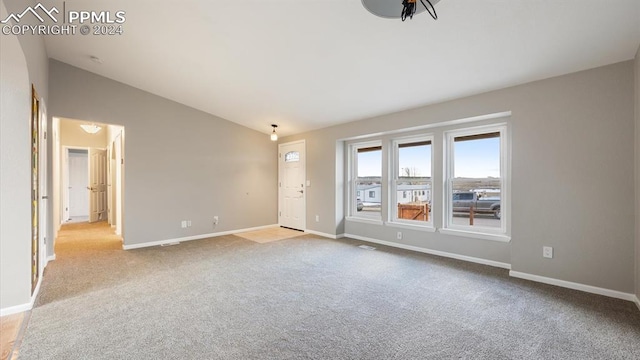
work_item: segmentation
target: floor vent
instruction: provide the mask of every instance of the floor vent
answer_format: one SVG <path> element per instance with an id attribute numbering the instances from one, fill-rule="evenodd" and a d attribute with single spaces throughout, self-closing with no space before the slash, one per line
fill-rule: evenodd
<path id="1" fill-rule="evenodd" d="M 181 243 L 179 242 L 173 242 L 169 243 L 166 243 L 159 245 L 163 247 L 168 246 L 178 245 Z"/>
<path id="2" fill-rule="evenodd" d="M 357 247 L 367 250 L 376 250 L 376 248 L 371 246 L 365 245 L 360 245 Z"/>

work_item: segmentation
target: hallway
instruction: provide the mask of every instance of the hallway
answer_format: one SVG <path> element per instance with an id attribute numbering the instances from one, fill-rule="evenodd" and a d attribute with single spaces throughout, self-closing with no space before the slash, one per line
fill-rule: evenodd
<path id="1" fill-rule="evenodd" d="M 122 251 L 122 238 L 116 235 L 114 230 L 105 222 L 90 223 L 84 222 L 66 224 L 62 226 L 55 243 L 56 260 L 49 263 L 46 269 L 39 296 L 36 300 L 34 307 L 40 306 L 69 296 L 70 282 L 73 281 L 76 295 L 81 290 L 88 290 L 97 285 L 98 279 L 90 269 L 95 269 L 96 262 L 100 262 L 100 257 L 109 252 Z M 19 354 L 19 349 L 25 328 L 29 321 L 30 311 L 2 317 L 0 321 L 2 337 L 0 338 L 1 360 L 16 359 Z M 73 259 L 73 269 L 63 267 L 65 260 Z M 49 281 L 55 277 L 68 280 L 61 283 Z M 83 286 L 77 286 L 79 281 Z"/>
<path id="2" fill-rule="evenodd" d="M 97 265 L 105 261 L 110 253 L 122 251 L 122 238 L 115 234 L 115 230 L 105 221 L 93 223 L 86 222 L 66 224 L 62 226 L 55 243 L 56 261 L 51 262 L 46 268 L 40 293 L 34 306 L 40 306 L 75 294 L 70 293 L 68 284 L 73 283 L 73 288 L 75 293 L 88 291 L 100 287 L 103 275 L 93 270 L 98 270 Z M 58 281 L 51 281 L 54 277 Z M 68 268 L 72 263 L 72 269 Z"/>

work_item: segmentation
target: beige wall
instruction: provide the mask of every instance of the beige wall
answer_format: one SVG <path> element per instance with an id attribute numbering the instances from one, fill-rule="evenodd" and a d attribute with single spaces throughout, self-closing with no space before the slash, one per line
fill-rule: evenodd
<path id="1" fill-rule="evenodd" d="M 634 166 L 633 61 L 612 65 L 442 103 L 332 127 L 284 138 L 282 142 L 307 139 L 308 178 L 314 185 L 307 190 L 307 226 L 312 230 L 332 234 L 346 233 L 510 264 L 515 271 L 630 293 L 634 293 L 634 231 L 633 170 Z M 395 234 L 399 229 L 387 225 L 379 226 L 345 222 L 343 215 L 343 166 L 335 149 L 341 150 L 341 139 L 505 111 L 512 111 L 510 121 L 512 152 L 512 242 L 505 243 L 403 229 L 403 241 L 395 240 Z M 542 257 L 542 245 L 554 247 L 554 258 L 550 260 Z M 314 218 L 317 213 L 324 221 L 317 223 Z"/>
<path id="2" fill-rule="evenodd" d="M 124 238 L 127 246 L 152 242 L 268 225 L 277 223 L 277 144 L 269 140 L 269 136 L 174 102 L 51 59 L 50 64 L 51 99 L 49 109 L 50 116 L 78 119 L 89 119 L 101 123 L 117 124 L 125 127 Z M 183 230 L 180 226 L 181 220 L 192 220 L 192 227 Z M 221 222 L 214 228 L 212 216 L 219 216 Z"/>
<path id="3" fill-rule="evenodd" d="M 107 136 L 108 132 L 107 125 L 101 124 L 96 124 L 103 127 L 97 134 L 90 134 L 84 131 L 79 125 L 88 123 L 84 121 L 77 121 L 66 119 L 61 119 L 60 124 L 60 134 L 61 146 L 107 148 L 108 142 Z"/>

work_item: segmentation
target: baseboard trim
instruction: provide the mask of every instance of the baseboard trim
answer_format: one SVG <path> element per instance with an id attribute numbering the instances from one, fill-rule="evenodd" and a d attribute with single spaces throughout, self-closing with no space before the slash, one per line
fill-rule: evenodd
<path id="1" fill-rule="evenodd" d="M 32 310 L 39 292 L 43 278 L 43 275 L 40 275 L 35 290 L 32 295 L 29 302 L 24 304 L 14 306 L 0 309 L 0 316 L 4 316 L 11 315 L 23 312 Z"/>
<path id="2" fill-rule="evenodd" d="M 240 229 L 221 232 L 205 234 L 190 236 L 186 237 L 169 239 L 144 243 L 128 245 L 123 244 L 123 250 L 130 250 L 142 248 L 150 247 L 179 242 L 183 242 L 203 239 L 222 236 L 226 235 L 230 235 L 242 232 L 252 231 L 265 229 L 269 228 L 278 227 L 278 224 L 271 224 L 273 225 L 268 225 L 249 228 Z"/>
<path id="3" fill-rule="evenodd" d="M 0 316 L 6 316 L 15 314 L 31 310 L 33 305 L 31 302 L 15 306 L 0 309 Z"/>
<path id="4" fill-rule="evenodd" d="M 452 253 L 424 248 L 408 245 L 376 239 L 350 234 L 344 234 L 344 237 L 375 243 L 392 247 L 398 248 L 444 257 L 491 266 L 511 270 L 511 264 L 500 262 Z"/>
<path id="5" fill-rule="evenodd" d="M 307 233 L 324 237 L 332 239 L 338 239 L 338 236 L 336 235 L 316 231 L 307 229 L 303 232 Z"/>
<path id="6" fill-rule="evenodd" d="M 55 254 L 51 256 L 48 256 L 47 259 L 47 263 L 51 261 L 55 261 L 56 260 L 56 256 Z"/>
<path id="7" fill-rule="evenodd" d="M 637 295 L 635 298 L 635 301 L 634 301 L 636 304 L 638 308 L 639 311 L 640 309 L 640 299 Z"/>
<path id="8" fill-rule="evenodd" d="M 510 271 L 509 275 L 513 277 L 538 282 L 581 291 L 605 296 L 629 301 L 636 302 L 637 305 L 637 297 L 633 294 L 593 286 L 579 283 L 562 280 L 515 271 Z"/>

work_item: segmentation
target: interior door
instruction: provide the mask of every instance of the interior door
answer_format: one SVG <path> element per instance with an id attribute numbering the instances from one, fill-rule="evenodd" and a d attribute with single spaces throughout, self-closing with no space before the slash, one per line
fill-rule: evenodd
<path id="1" fill-rule="evenodd" d="M 279 224 L 282 226 L 300 230 L 305 230 L 306 209 L 305 200 L 305 141 L 289 143 L 279 145 Z"/>
<path id="2" fill-rule="evenodd" d="M 89 206 L 90 210 L 89 217 L 89 222 L 95 222 L 105 220 L 107 219 L 107 161 L 106 150 L 93 148 L 89 148 L 89 183 L 90 197 Z"/>
<path id="3" fill-rule="evenodd" d="M 68 214 L 66 220 L 76 217 L 89 217 L 89 201 L 88 186 L 90 185 L 89 178 L 89 169 L 88 154 L 87 150 L 67 149 L 68 158 L 67 162 L 68 170 Z"/>
<path id="4" fill-rule="evenodd" d="M 40 144 L 39 149 L 40 154 L 39 159 L 40 160 L 39 169 L 40 202 L 39 205 L 39 224 L 40 234 L 39 238 L 40 244 L 40 264 L 46 264 L 46 260 L 48 251 L 47 247 L 48 247 L 46 235 L 47 235 L 48 223 L 49 216 L 48 205 L 49 198 L 48 193 L 48 155 L 47 136 L 48 132 L 46 107 L 44 101 L 41 100 L 40 105 L 40 129 L 39 140 Z M 40 269 L 41 274 L 43 270 L 43 266 L 42 265 Z"/>

